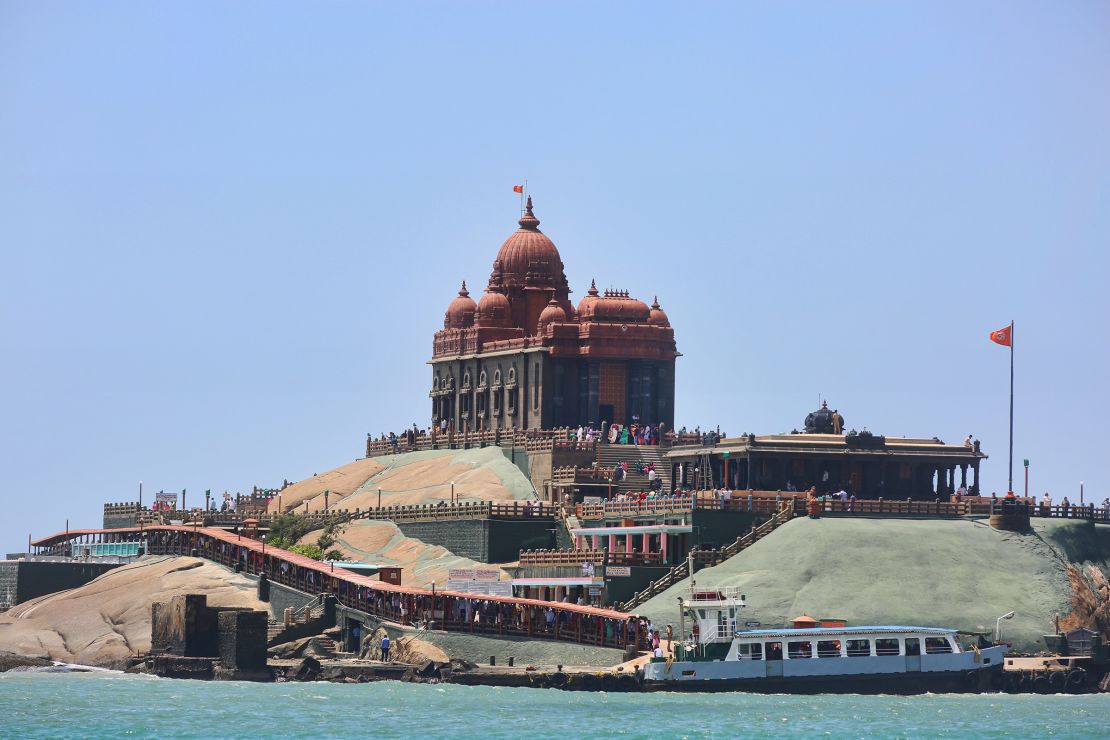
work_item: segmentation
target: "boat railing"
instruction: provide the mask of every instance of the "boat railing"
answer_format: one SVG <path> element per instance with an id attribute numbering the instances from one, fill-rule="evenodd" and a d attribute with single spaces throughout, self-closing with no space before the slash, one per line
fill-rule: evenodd
<path id="1" fill-rule="evenodd" d="M 740 587 L 694 587 L 687 590 L 686 601 L 693 604 L 702 604 L 708 602 L 730 602 L 743 604 L 745 597 Z"/>

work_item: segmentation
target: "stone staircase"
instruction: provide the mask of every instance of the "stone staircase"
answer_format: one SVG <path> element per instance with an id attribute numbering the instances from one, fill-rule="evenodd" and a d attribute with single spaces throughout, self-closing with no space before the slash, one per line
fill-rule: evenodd
<path id="1" fill-rule="evenodd" d="M 662 482 L 662 491 L 667 492 L 671 491 L 671 465 L 663 455 L 664 450 L 658 446 L 615 445 L 603 444 L 598 446 L 597 458 L 600 465 L 611 470 L 619 463 L 625 462 L 629 465 L 626 478 L 614 485 L 614 492 L 636 492 L 649 490 L 649 482 L 646 474 L 640 473 L 638 469 L 650 463 L 654 464 L 657 475 Z"/>
<path id="2" fill-rule="evenodd" d="M 770 534 L 780 526 L 794 517 L 792 502 L 784 502 L 777 512 L 767 521 L 757 526 L 731 543 L 716 549 L 696 550 L 691 552 L 692 557 L 673 568 L 666 574 L 635 594 L 626 602 L 616 604 L 612 607 L 620 611 L 628 612 L 669 588 L 680 581 L 690 576 L 690 565 L 692 561 L 695 573 L 699 569 L 716 565 L 741 552 Z"/>
<path id="3" fill-rule="evenodd" d="M 324 605 L 317 601 L 313 601 L 293 612 L 288 627 L 284 620 L 280 621 L 272 619 L 268 620 L 267 635 L 267 647 L 283 642 L 312 634 L 325 627 L 323 623 Z"/>

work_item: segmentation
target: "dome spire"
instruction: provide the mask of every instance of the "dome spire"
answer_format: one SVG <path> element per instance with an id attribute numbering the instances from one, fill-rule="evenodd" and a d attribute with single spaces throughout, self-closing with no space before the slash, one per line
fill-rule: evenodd
<path id="1" fill-rule="evenodd" d="M 534 215 L 531 195 L 529 195 L 526 202 L 525 213 L 518 222 L 522 228 L 533 231 L 538 231 L 538 226 L 540 222 Z"/>
<path id="2" fill-rule="evenodd" d="M 591 284 L 590 288 L 587 292 L 588 295 L 593 296 L 597 296 L 599 293 L 596 287 L 596 283 L 595 279 L 591 279 Z"/>
<path id="3" fill-rule="evenodd" d="M 469 292 L 467 289 L 465 280 L 463 280 L 458 295 L 464 297 L 469 296 Z"/>

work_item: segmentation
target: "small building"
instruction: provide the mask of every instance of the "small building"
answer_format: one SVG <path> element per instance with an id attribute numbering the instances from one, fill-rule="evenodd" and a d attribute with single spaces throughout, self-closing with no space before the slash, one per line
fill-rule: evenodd
<path id="1" fill-rule="evenodd" d="M 379 580 L 395 585 L 401 585 L 401 568 L 396 566 L 358 562 L 337 561 L 333 562 L 334 567 L 343 569 L 361 575 L 370 577 L 377 576 Z"/>
<path id="2" fill-rule="evenodd" d="M 675 487 L 705 489 L 725 487 L 732 490 L 805 491 L 814 486 L 820 495 L 843 490 L 862 499 L 893 498 L 926 500 L 951 496 L 962 484 L 972 496 L 978 494 L 980 461 L 987 458 L 976 440 L 970 444 L 947 444 L 938 438 L 907 438 L 879 436 L 867 431 L 843 431 L 843 416 L 823 403 L 821 408 L 805 417 L 804 431 L 760 436 L 750 434 L 726 439 L 704 434 L 698 440 L 682 440 L 665 455 L 671 464 Z"/>

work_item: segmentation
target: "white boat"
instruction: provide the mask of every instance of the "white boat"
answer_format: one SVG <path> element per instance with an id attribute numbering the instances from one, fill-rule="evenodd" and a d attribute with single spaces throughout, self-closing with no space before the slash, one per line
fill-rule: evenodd
<path id="1" fill-rule="evenodd" d="M 650 690 L 727 690 L 778 693 L 873 693 L 894 694 L 972 692 L 993 690 L 1000 684 L 1006 646 L 962 647 L 955 629 L 907 626 L 822 627 L 770 629 L 737 629 L 746 600 L 735 588 L 694 589 L 681 600 L 682 620 L 693 618 L 693 639 L 675 645 L 674 656 L 653 659 L 644 667 L 643 686 Z"/>

